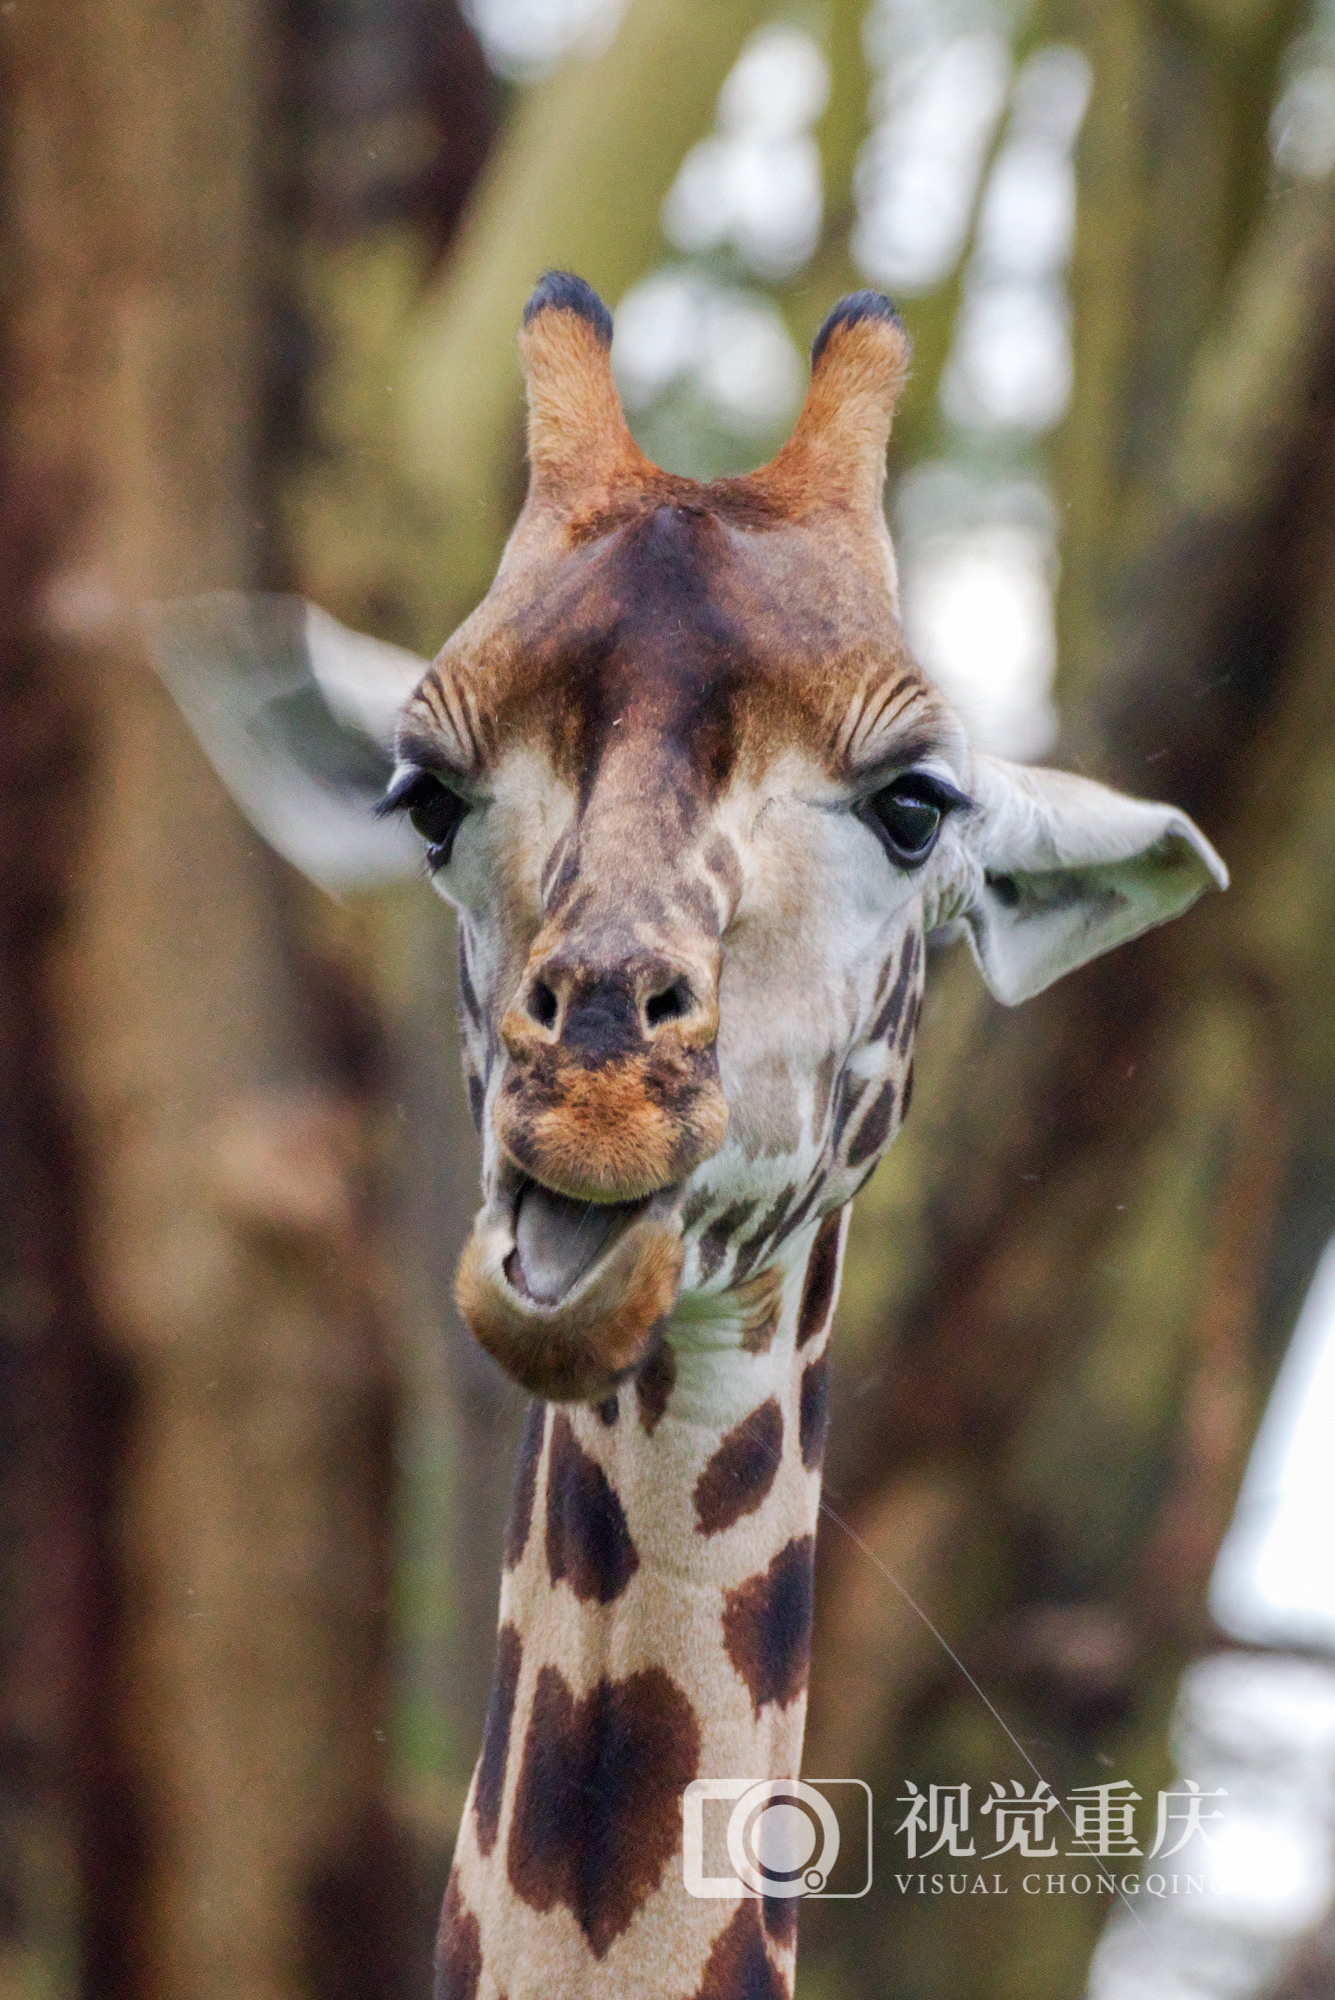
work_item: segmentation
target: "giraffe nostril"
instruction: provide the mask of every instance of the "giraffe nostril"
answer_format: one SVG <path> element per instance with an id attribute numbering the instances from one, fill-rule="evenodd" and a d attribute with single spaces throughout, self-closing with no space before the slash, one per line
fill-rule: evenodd
<path id="1" fill-rule="evenodd" d="M 535 981 L 527 997 L 527 1010 L 534 1021 L 543 1028 L 549 1030 L 555 1026 L 559 1009 L 557 997 L 550 987 L 541 981 Z"/>
<path id="2" fill-rule="evenodd" d="M 655 1029 L 667 1021 L 685 1017 L 694 1010 L 694 995 L 686 979 L 680 978 L 664 991 L 650 997 L 645 1006 L 645 1018 L 650 1029 Z"/>

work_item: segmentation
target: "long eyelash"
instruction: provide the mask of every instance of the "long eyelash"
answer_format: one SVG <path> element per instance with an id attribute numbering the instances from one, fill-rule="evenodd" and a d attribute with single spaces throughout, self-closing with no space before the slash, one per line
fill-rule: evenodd
<path id="1" fill-rule="evenodd" d="M 874 786 L 863 795 L 860 804 L 907 783 L 938 807 L 945 814 L 954 812 L 969 814 L 977 810 L 976 802 L 949 782 L 931 773 L 907 769 L 890 779 Z"/>
<path id="2" fill-rule="evenodd" d="M 944 814 L 950 812 L 971 813 L 977 810 L 975 802 L 948 782 L 930 773 L 918 773 L 910 771 L 902 774 L 902 778 L 891 783 L 898 783 L 910 778 L 934 804 L 938 805 Z"/>
<path id="3" fill-rule="evenodd" d="M 430 773 L 410 768 L 393 780 L 383 798 L 373 807 L 374 817 L 383 818 L 411 810 L 413 804 L 424 803 L 429 794 L 429 788 L 438 782 Z"/>

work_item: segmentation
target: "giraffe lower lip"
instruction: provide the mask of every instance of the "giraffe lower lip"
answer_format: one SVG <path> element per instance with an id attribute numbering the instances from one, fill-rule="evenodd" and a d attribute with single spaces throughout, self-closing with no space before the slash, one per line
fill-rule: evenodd
<path id="1" fill-rule="evenodd" d="M 519 1193 L 515 1215 L 515 1250 L 507 1261 L 506 1274 L 516 1288 L 543 1305 L 555 1304 L 569 1293 L 646 1207 L 647 1201 L 605 1204 L 570 1199 L 529 1179 Z"/>

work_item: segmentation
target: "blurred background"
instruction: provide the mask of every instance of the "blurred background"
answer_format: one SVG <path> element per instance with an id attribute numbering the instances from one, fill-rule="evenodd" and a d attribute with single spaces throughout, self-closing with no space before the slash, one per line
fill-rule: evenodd
<path id="1" fill-rule="evenodd" d="M 1335 497 L 1335 6 L 1300 0 L 468 0 L 0 0 L 0 1997 L 19 2000 L 426 2000 L 431 1933 L 486 1702 L 503 1509 L 522 1402 L 457 1328 L 449 1283 L 476 1194 L 474 1141 L 456 1074 L 451 919 L 420 881 L 328 898 L 265 844 L 233 804 L 147 660 L 137 615 L 144 601 L 219 588 L 300 593 L 356 628 L 429 656 L 484 590 L 524 488 L 517 316 L 542 267 L 574 267 L 618 310 L 614 362 L 638 440 L 672 471 L 744 471 L 782 441 L 802 395 L 807 344 L 839 293 L 870 282 L 900 302 L 917 354 L 892 447 L 890 497 L 912 644 L 987 749 L 1062 762 L 1187 807 L 1230 861 L 1233 891 L 1007 1015 L 953 946 L 933 950 L 913 1120 L 857 1207 L 840 1321 L 826 1494 L 858 1540 L 824 1524 L 807 1769 L 873 1785 L 881 1863 L 869 1897 L 803 1913 L 802 2000 L 1159 2000 L 1335 1994 L 1335 1253 Z M 1229 1793 L 1206 1895 L 1109 1912 L 1106 1897 L 911 1897 L 893 1881 L 903 1786 L 1032 1778 L 1023 1757 L 891 1578 L 911 1592 L 1056 1791 L 1128 1777 L 1147 1802 L 1178 1773 Z"/>

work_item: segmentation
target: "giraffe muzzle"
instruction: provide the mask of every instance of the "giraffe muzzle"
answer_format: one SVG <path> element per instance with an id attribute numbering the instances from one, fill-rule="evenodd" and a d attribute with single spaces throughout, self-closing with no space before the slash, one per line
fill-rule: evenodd
<path id="1" fill-rule="evenodd" d="M 530 1178 L 573 1201 L 614 1204 L 639 1201 L 682 1182 L 722 1145 L 729 1120 L 715 1052 L 718 1015 L 714 976 L 656 954 L 646 953 L 604 972 L 550 955 L 537 959 L 500 1029 L 510 1062 L 493 1112 L 496 1134 L 505 1153 Z"/>
<path id="2" fill-rule="evenodd" d="M 682 1183 L 723 1142 L 728 1116 L 716 1060 L 717 1009 L 714 981 L 648 955 L 602 974 L 551 955 L 537 958 L 501 1027 L 509 1063 L 492 1113 L 501 1155 L 497 1192 L 477 1220 L 460 1265 L 456 1294 L 463 1317 L 480 1343 L 519 1385 L 549 1401 L 602 1401 L 650 1360 L 675 1303 L 684 1255 L 677 1209 Z"/>

